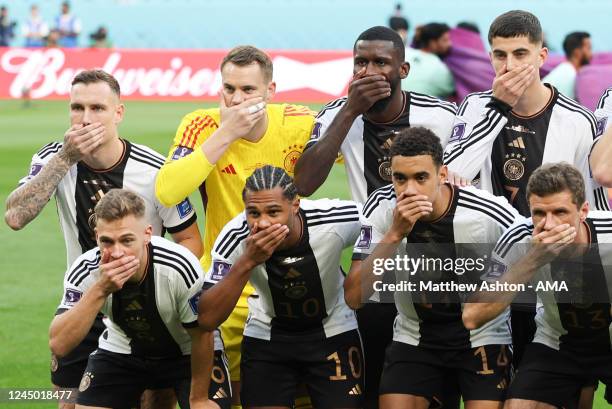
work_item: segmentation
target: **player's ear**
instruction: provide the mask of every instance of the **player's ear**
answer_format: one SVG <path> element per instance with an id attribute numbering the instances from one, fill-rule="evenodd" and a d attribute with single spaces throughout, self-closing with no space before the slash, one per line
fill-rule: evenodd
<path id="1" fill-rule="evenodd" d="M 296 196 L 297 197 L 293 200 L 292 205 L 291 204 L 293 214 L 296 215 L 299 213 L 300 202 L 300 198 Z"/>
<path id="2" fill-rule="evenodd" d="M 410 64 L 407 62 L 403 62 L 400 66 L 400 78 L 403 79 L 407 78 L 408 75 L 410 70 Z"/>
<path id="3" fill-rule="evenodd" d="M 443 184 L 448 178 L 448 169 L 446 165 L 441 165 L 438 170 L 438 176 L 440 180 L 440 184 Z"/>
<path id="4" fill-rule="evenodd" d="M 546 47 L 541 47 L 540 51 L 539 52 L 539 67 L 542 67 L 547 59 L 548 57 L 548 48 Z"/>
<path id="5" fill-rule="evenodd" d="M 267 95 L 266 102 L 272 100 L 275 95 L 276 91 L 276 83 L 273 81 L 272 81 L 268 84 L 267 91 Z"/>
<path id="6" fill-rule="evenodd" d="M 589 210 L 589 202 L 587 201 L 585 201 L 579 209 L 580 221 L 583 222 L 586 220 Z"/>
<path id="7" fill-rule="evenodd" d="M 150 243 L 153 231 L 152 225 L 147 225 L 147 227 L 145 229 L 145 235 L 144 244 L 147 245 Z"/>
<path id="8" fill-rule="evenodd" d="M 125 111 L 125 107 L 124 104 L 120 103 L 117 106 L 115 113 L 115 124 L 119 124 L 123 119 Z"/>

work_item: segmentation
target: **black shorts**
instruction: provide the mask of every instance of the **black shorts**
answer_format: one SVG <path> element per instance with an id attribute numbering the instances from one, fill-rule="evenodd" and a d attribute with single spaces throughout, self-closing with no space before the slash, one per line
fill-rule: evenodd
<path id="1" fill-rule="evenodd" d="M 241 372 L 241 403 L 243 407 L 256 406 L 279 406 L 292 407 L 298 385 L 305 384 L 314 407 L 318 409 L 335 408 L 362 408 L 364 368 L 360 338 L 357 330 L 352 330 L 320 341 L 302 341 L 298 339 L 294 342 L 270 341 L 245 336 L 242 343 Z"/>
<path id="2" fill-rule="evenodd" d="M 92 327 L 82 342 L 71 352 L 63 358 L 51 357 L 51 380 L 54 385 L 64 388 L 78 388 L 84 373 L 87 366 L 89 355 L 98 348 L 98 339 L 105 329 L 105 326 L 102 320 L 102 315 L 99 315 L 95 320 Z"/>
<path id="3" fill-rule="evenodd" d="M 368 302 L 361 308 L 356 311 L 359 328 L 363 343 L 365 368 L 367 368 L 367 376 L 364 380 L 364 409 L 378 408 L 378 396 L 379 384 L 384 364 L 385 350 L 392 341 L 393 335 L 393 327 L 394 321 L 397 315 L 397 310 L 395 304 L 391 303 L 380 303 Z"/>
<path id="4" fill-rule="evenodd" d="M 521 304 L 520 306 L 511 309 L 511 329 L 513 348 L 513 365 L 515 369 L 519 367 L 521 361 L 526 347 L 532 342 L 536 331 L 535 314 L 536 314 L 535 307 L 531 308 Z"/>
<path id="5" fill-rule="evenodd" d="M 179 405 L 182 409 L 189 408 L 189 398 L 191 382 L 191 356 L 162 359 L 148 359 L 125 354 L 120 354 L 100 349 L 90 355 L 88 364 L 79 386 L 79 394 L 76 402 L 81 405 L 119 409 L 136 407 L 144 390 L 149 389 L 162 389 L 171 388 L 175 391 Z M 231 405 L 231 390 L 226 361 L 222 351 L 215 351 L 213 369 L 209 390 L 209 398 L 213 399 L 223 409 L 229 409 Z"/>
<path id="6" fill-rule="evenodd" d="M 386 351 L 385 365 L 381 381 L 380 394 L 406 394 L 424 397 L 433 403 L 441 401 L 448 385 L 452 383 L 456 384 L 462 396 L 464 401 L 481 400 L 503 401 L 510 381 L 511 373 L 511 351 L 507 345 L 491 345 L 461 350 L 440 350 L 414 346 L 394 341 Z"/>
<path id="7" fill-rule="evenodd" d="M 581 388 L 588 384 L 592 384 L 594 380 L 600 380 L 608 386 L 612 386 L 612 352 L 602 355 L 591 356 L 574 354 L 566 351 L 558 351 L 539 343 L 531 343 L 526 349 L 522 364 L 517 371 L 508 393 L 508 399 L 522 399 L 543 402 L 558 407 L 572 404 L 580 393 Z"/>

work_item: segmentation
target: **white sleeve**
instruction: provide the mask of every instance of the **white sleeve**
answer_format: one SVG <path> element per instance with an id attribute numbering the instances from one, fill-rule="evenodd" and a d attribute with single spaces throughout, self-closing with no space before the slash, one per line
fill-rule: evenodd
<path id="1" fill-rule="evenodd" d="M 325 105 L 317 115 L 315 120 L 310 138 L 306 144 L 304 150 L 308 149 L 321 139 L 323 139 L 330 125 L 346 99 L 347 98 L 340 98 Z"/>
<path id="2" fill-rule="evenodd" d="M 163 221 L 163 225 L 170 234 L 177 233 L 192 225 L 197 219 L 195 209 L 188 198 L 185 199 L 177 205 L 169 207 L 164 207 L 155 197 L 155 205 L 158 213 Z"/>
<path id="3" fill-rule="evenodd" d="M 491 153 L 493 144 L 503 127 L 507 122 L 507 118 L 495 109 L 486 107 L 489 98 L 480 97 L 477 95 L 472 97 L 468 96 L 459 109 L 458 114 L 455 118 L 453 129 L 444 153 L 444 163 L 448 166 L 449 170 L 469 179 L 474 179 Z"/>
<path id="4" fill-rule="evenodd" d="M 233 264 L 242 254 L 244 250 L 244 241 L 249 233 L 249 229 L 244 214 L 240 214 L 226 225 L 222 230 L 215 241 L 211 254 L 211 264 L 205 275 L 204 284 L 205 288 L 214 285 L 225 277 L 230 270 Z"/>
<path id="5" fill-rule="evenodd" d="M 359 236 L 355 241 L 352 260 L 364 260 L 371 254 L 372 254 L 378 243 L 380 243 L 388 229 L 389 220 L 385 220 L 388 216 L 388 208 L 379 204 L 379 205 L 366 215 L 362 213 L 361 216 L 361 224 Z M 365 204 L 364 209 L 367 207 L 369 200 Z"/>
<path id="6" fill-rule="evenodd" d="M 65 273 L 63 293 L 62 298 L 57 309 L 56 315 L 66 310 L 73 308 L 81 298 L 86 291 L 95 283 L 96 279 L 93 274 L 98 270 L 100 261 L 100 254 L 99 249 L 95 248 L 79 256 Z"/>
<path id="7" fill-rule="evenodd" d="M 198 311 L 198 304 L 204 281 L 204 274 L 199 260 L 188 251 L 181 252 L 187 259 L 192 268 L 197 272 L 197 280 L 188 289 L 184 280 L 177 279 L 175 287 L 178 313 L 183 327 L 188 328 L 197 327 Z"/>
<path id="8" fill-rule="evenodd" d="M 18 183 L 18 186 L 25 184 L 32 180 L 42 169 L 49 161 L 61 148 L 61 144 L 53 142 L 42 147 L 37 153 L 32 156 L 29 173 L 25 176 L 20 179 Z"/>

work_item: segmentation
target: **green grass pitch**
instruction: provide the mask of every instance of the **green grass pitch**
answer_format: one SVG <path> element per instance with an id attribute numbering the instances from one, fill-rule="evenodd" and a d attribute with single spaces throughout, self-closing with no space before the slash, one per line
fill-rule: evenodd
<path id="1" fill-rule="evenodd" d="M 4 223 L 0 223 L 0 242 L 2 246 L 0 264 L 0 388 L 44 388 L 50 386 L 49 371 L 48 327 L 62 293 L 62 284 L 66 261 L 64 242 L 57 217 L 55 205 L 52 200 L 37 218 L 22 231 L 13 232 Z M 67 101 L 34 101 L 31 107 L 24 109 L 20 101 L 0 101 L 0 202 L 4 202 L 20 178 L 27 174 L 31 157 L 40 147 L 51 141 L 60 141 L 69 125 Z M 120 135 L 134 142 L 148 145 L 165 156 L 181 117 L 192 110 L 202 107 L 202 104 L 182 102 L 162 103 L 127 101 L 126 106 L 126 115 L 120 127 Z M 333 197 L 348 198 L 349 194 L 344 169 L 336 165 L 328 179 L 314 197 Z M 0 408 L 55 408 L 54 404 L 0 404 Z M 597 392 L 595 408 L 600 409 L 607 407 L 603 397 L 603 386 Z M 201 231 L 204 220 L 199 196 L 192 196 L 193 202 L 197 206 Z M 348 252 L 343 259 L 343 266 L 348 267 L 349 257 Z M 311 106 L 317 110 L 321 106 Z"/>

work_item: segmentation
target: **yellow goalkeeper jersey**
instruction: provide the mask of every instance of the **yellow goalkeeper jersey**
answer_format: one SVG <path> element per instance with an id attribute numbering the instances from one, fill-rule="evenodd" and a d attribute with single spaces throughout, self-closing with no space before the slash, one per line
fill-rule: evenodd
<path id="1" fill-rule="evenodd" d="M 198 188 L 204 204 L 205 214 L 204 254 L 200 262 L 206 272 L 211 262 L 210 254 L 216 237 L 224 226 L 244 209 L 242 193 L 246 180 L 256 168 L 269 164 L 286 170 L 293 177 L 294 166 L 311 134 L 315 113 L 306 107 L 286 104 L 269 104 L 266 108 L 269 122 L 267 130 L 263 137 L 255 143 L 242 139 L 233 142 L 216 164 L 211 164 L 199 147 L 218 128 L 220 121 L 220 109 L 197 110 L 185 116 L 178 128 L 166 162 L 159 171 L 156 181 L 156 195 L 162 204 L 169 207 L 176 205 Z"/>

